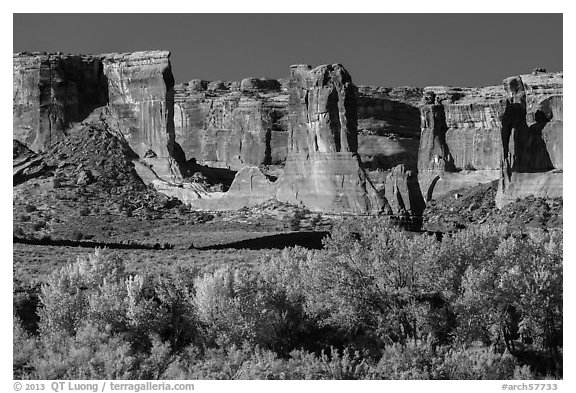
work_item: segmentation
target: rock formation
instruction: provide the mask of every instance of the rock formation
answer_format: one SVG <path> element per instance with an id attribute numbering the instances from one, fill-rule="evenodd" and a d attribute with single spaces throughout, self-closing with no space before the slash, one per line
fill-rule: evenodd
<path id="1" fill-rule="evenodd" d="M 502 87 L 493 86 L 482 88 L 463 88 L 429 87 L 425 88 L 420 110 L 422 119 L 420 145 L 418 156 L 418 176 L 424 197 L 428 200 L 444 195 L 452 190 L 497 180 L 499 176 L 501 143 L 500 133 L 501 125 L 500 118 L 503 112 L 502 100 L 505 92 Z"/>
<path id="2" fill-rule="evenodd" d="M 193 158 L 198 163 L 212 166 L 239 169 L 246 165 L 266 165 L 283 163 L 287 154 L 287 123 L 286 119 L 288 95 L 278 80 L 248 78 L 239 83 L 226 82 L 210 83 L 206 81 L 195 80 L 175 86 L 175 127 L 176 139 L 188 158 Z"/>
<path id="3" fill-rule="evenodd" d="M 171 179 L 180 176 L 175 162 L 184 158 L 175 142 L 173 120 L 173 89 L 174 83 L 169 60 L 169 51 L 151 51 L 121 54 L 87 55 L 73 55 L 37 53 L 25 53 L 15 54 L 13 71 L 14 89 L 13 108 L 14 138 L 36 151 L 45 151 L 51 145 L 64 138 L 73 125 L 84 120 L 89 116 L 98 117 L 98 113 L 110 117 L 109 122 L 114 122 L 117 130 L 139 156 L 152 155 L 158 173 Z"/>
<path id="4" fill-rule="evenodd" d="M 103 70 L 108 82 L 108 107 L 113 117 L 119 120 L 122 134 L 136 153 L 153 165 L 157 174 L 164 178 L 175 180 L 180 177 L 177 162 L 185 160 L 180 148 L 175 143 L 175 137 L 173 117 L 174 103 L 174 80 L 169 59 L 170 53 L 166 51 L 149 51 L 120 54 L 110 54 L 102 55 Z"/>
<path id="5" fill-rule="evenodd" d="M 345 213 L 376 213 L 382 210 L 385 203 L 368 179 L 361 168 L 357 153 L 357 145 L 356 90 L 347 71 L 340 64 L 319 66 L 313 69 L 306 65 L 296 65 L 291 67 L 289 109 L 289 129 L 288 152 L 284 173 L 279 180 L 278 200 L 290 203 L 301 204 L 312 210 Z"/>
<path id="6" fill-rule="evenodd" d="M 120 54 L 86 55 L 67 55 L 60 53 L 22 53 L 13 55 L 13 138 L 15 142 L 15 179 L 24 179 L 41 166 L 35 153 L 45 152 L 69 135 L 78 123 L 106 122 L 109 131 L 136 153 L 135 165 L 140 177 L 163 193 L 175 196 L 200 208 L 234 208 L 260 203 L 269 198 L 304 206 L 314 211 L 360 214 L 385 212 L 419 215 L 424 207 L 423 199 L 432 200 L 454 190 L 500 180 L 496 203 L 501 206 L 516 198 L 530 195 L 556 198 L 562 195 L 563 143 L 563 75 L 537 69 L 533 74 L 507 78 L 502 86 L 475 88 L 442 87 L 410 88 L 355 87 L 348 72 L 339 64 L 315 67 L 292 65 L 289 79 L 247 78 L 239 82 L 193 80 L 175 87 L 168 51 L 150 51 Z M 213 167 L 203 170 L 224 171 L 230 179 L 238 171 L 228 193 L 214 191 L 214 186 L 184 181 L 202 165 Z"/>
<path id="7" fill-rule="evenodd" d="M 45 151 L 53 143 L 63 138 L 67 129 L 74 123 L 81 121 L 94 109 L 107 103 L 107 82 L 102 70 L 102 62 L 95 56 L 86 56 L 66 55 L 59 53 L 19 53 L 13 55 L 13 137 L 26 145 L 35 152 Z"/>
<path id="8" fill-rule="evenodd" d="M 420 132 L 420 121 L 419 102 L 422 95 L 422 89 L 406 87 L 398 88 L 386 88 L 367 86 L 359 86 L 358 91 L 357 107 L 358 123 L 358 151 L 365 169 L 369 170 L 382 169 L 388 170 L 401 164 L 412 170 L 416 170 Z"/>
<path id="9" fill-rule="evenodd" d="M 529 196 L 542 197 L 561 197 L 563 192 L 563 166 L 562 162 L 563 138 L 563 73 L 554 73 L 536 72 L 531 75 L 524 75 L 504 79 L 504 86 L 508 96 L 502 118 L 502 144 L 501 175 L 496 201 L 497 206 L 501 207 L 515 199 Z"/>

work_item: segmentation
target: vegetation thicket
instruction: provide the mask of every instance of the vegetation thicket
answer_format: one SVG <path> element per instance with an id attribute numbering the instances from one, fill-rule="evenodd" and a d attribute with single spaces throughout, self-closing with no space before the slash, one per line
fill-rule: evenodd
<path id="1" fill-rule="evenodd" d="M 165 275 L 127 274 L 122 258 L 103 249 L 55 272 L 41 289 L 37 329 L 14 315 L 14 378 L 19 379 L 253 379 L 530 379 L 562 376 L 562 230 L 534 230 L 527 233 L 516 233 L 505 226 L 485 225 L 444 236 L 441 242 L 432 236 L 401 231 L 382 220 L 352 227 L 344 223 L 336 226 L 320 251 L 289 247 L 251 267 L 224 265 L 212 271 L 180 267 Z"/>

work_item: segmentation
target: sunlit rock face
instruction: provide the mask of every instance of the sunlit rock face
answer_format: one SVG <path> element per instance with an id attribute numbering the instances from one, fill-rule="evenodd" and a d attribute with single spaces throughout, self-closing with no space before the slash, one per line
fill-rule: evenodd
<path id="1" fill-rule="evenodd" d="M 425 88 L 421 107 L 421 133 L 418 157 L 418 176 L 424 197 L 428 200 L 443 196 L 452 190 L 489 182 L 499 179 L 501 150 L 501 117 L 504 110 L 504 90 L 500 85 L 481 88 L 430 87 Z"/>
<path id="2" fill-rule="evenodd" d="M 271 165 L 283 163 L 286 158 L 288 137 L 286 116 L 287 112 L 288 94 L 279 81 L 272 79 L 247 78 L 239 82 L 212 82 L 196 80 L 175 86 L 175 124 L 176 140 L 182 147 L 187 158 L 205 165 L 238 169 L 245 165 Z"/>
<path id="3" fill-rule="evenodd" d="M 502 149 L 501 174 L 498 192 L 496 198 L 496 204 L 500 207 L 518 198 L 529 196 L 545 197 L 561 197 L 563 193 L 563 88 L 563 73 L 534 72 L 533 74 L 508 78 L 503 81 L 507 96 L 504 113 L 502 117 Z"/>
<path id="4" fill-rule="evenodd" d="M 101 61 L 96 56 L 67 55 L 60 53 L 18 53 L 13 55 L 13 137 L 34 151 L 38 152 L 47 150 L 48 146 L 64 138 L 68 129 L 75 123 L 83 120 L 95 108 L 106 105 L 107 101 L 107 81 L 103 74 Z"/>
<path id="5" fill-rule="evenodd" d="M 103 66 L 104 74 L 108 82 L 109 109 L 113 116 L 118 119 L 122 134 L 136 153 L 150 162 L 155 168 L 160 177 L 175 179 L 179 177 L 176 162 L 184 159 L 180 149 L 175 143 L 175 138 L 173 118 L 174 102 L 174 80 L 169 59 L 170 53 L 166 51 L 147 51 L 121 54 L 116 53 L 101 55 Z"/>
<path id="6" fill-rule="evenodd" d="M 174 80 L 169 59 L 169 51 L 152 51 L 121 54 L 110 54 L 102 55 L 104 73 L 108 81 L 109 91 L 109 106 L 113 115 L 122 121 L 124 128 L 124 136 L 135 152 L 143 157 L 150 149 L 158 156 L 164 157 L 168 156 L 174 142 L 173 110 Z"/>
<path id="7" fill-rule="evenodd" d="M 361 214 L 381 212 L 386 203 L 372 185 L 362 169 L 357 154 L 358 141 L 357 136 L 356 89 L 347 71 L 339 64 L 319 66 L 315 68 L 305 65 L 292 65 L 289 86 L 288 116 L 289 124 L 288 153 L 284 173 L 279 180 L 278 200 L 304 205 L 311 210 Z"/>

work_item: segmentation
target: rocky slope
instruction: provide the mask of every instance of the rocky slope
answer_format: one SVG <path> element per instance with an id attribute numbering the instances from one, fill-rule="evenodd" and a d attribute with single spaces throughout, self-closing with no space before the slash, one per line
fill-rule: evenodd
<path id="1" fill-rule="evenodd" d="M 501 209 L 497 208 L 495 199 L 498 188 L 498 180 L 493 182 L 479 185 L 464 189 L 452 191 L 435 201 L 430 202 L 425 211 L 423 229 L 430 231 L 451 232 L 475 225 L 484 224 L 507 225 L 514 229 L 545 228 L 561 228 L 563 224 L 563 198 L 546 198 L 531 196 L 513 201 L 508 204 Z"/>

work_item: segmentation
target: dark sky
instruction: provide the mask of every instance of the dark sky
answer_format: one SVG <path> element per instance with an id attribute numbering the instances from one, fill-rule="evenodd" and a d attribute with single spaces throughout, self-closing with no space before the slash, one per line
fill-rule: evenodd
<path id="1" fill-rule="evenodd" d="M 178 14 L 14 14 L 14 51 L 58 51 L 68 53 L 100 53 L 160 49 L 170 50 L 172 66 L 177 83 L 197 78 L 211 80 L 239 80 L 248 76 L 277 78 L 287 76 L 291 64 L 304 63 L 314 65 L 340 62 L 347 68 L 356 84 L 369 84 L 383 86 L 425 86 L 434 85 L 479 86 L 499 84 L 505 77 L 530 72 L 536 67 L 543 67 L 550 71 L 562 71 L 562 14 Z"/>

